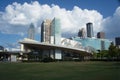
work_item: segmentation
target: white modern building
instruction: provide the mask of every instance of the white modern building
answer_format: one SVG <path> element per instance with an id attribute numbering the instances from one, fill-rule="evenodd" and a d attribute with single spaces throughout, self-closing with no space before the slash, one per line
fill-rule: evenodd
<path id="1" fill-rule="evenodd" d="M 46 57 L 51 57 L 52 59 L 59 60 L 72 59 L 76 58 L 80 59 L 81 57 L 91 55 L 91 52 L 89 48 L 85 47 L 82 46 L 81 43 L 76 41 L 64 38 L 61 37 L 61 28 L 60 19 L 56 18 L 55 17 L 52 21 L 50 20 L 46 20 L 42 23 L 41 28 L 42 28 L 41 31 L 41 36 L 42 42 L 36 41 L 31 39 L 27 39 L 27 38 L 22 41 L 20 41 L 21 47 L 21 53 L 22 51 L 21 55 L 25 53 L 31 56 L 34 55 L 37 61 L 37 59 L 42 59 Z M 48 29 L 50 30 L 47 30 Z M 50 32 L 47 32 L 48 31 Z M 29 61 L 29 58 L 28 59 Z"/>

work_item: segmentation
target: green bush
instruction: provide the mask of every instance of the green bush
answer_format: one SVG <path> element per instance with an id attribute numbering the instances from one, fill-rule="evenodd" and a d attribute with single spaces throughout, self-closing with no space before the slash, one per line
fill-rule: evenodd
<path id="1" fill-rule="evenodd" d="M 43 59 L 42 62 L 53 62 L 54 61 L 51 57 L 47 57 Z"/>

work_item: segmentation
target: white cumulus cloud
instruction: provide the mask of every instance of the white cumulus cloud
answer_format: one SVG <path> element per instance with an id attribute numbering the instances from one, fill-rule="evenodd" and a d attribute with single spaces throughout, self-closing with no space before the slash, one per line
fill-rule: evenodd
<path id="1" fill-rule="evenodd" d="M 15 3 L 9 5 L 5 8 L 5 12 L 0 12 L 0 31 L 6 33 L 22 34 L 21 35 L 25 34 L 31 22 L 35 24 L 37 34 L 38 32 L 39 34 L 40 30 L 41 22 L 45 19 L 54 19 L 52 18 L 56 17 L 60 18 L 61 22 L 62 32 L 64 34 L 77 34 L 80 28 L 86 28 L 86 23 L 91 22 L 93 23 L 94 29 L 95 34 L 96 32 L 104 30 L 108 36 L 111 35 L 118 35 L 118 32 L 120 35 L 120 32 L 118 28 L 120 27 L 120 7 L 118 7 L 116 11 L 112 17 L 110 17 L 103 19 L 103 16 L 96 10 L 81 9 L 80 7 L 74 6 L 73 9 L 69 10 L 67 10 L 64 8 L 59 7 L 58 5 L 52 4 L 53 5 L 43 4 L 41 5 L 38 1 L 34 1 L 34 2 L 21 4 L 16 2 L 13 2 Z"/>
<path id="2" fill-rule="evenodd" d="M 120 35 L 120 7 L 118 7 L 113 15 L 113 16 L 108 17 L 103 20 L 102 26 L 104 27 L 104 31 L 106 32 L 106 36 L 111 39 L 117 37 L 119 37 Z"/>

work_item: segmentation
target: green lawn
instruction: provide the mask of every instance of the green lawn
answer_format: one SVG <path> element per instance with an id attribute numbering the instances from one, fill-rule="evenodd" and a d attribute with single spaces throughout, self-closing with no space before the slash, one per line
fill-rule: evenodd
<path id="1" fill-rule="evenodd" d="M 55 63 L 0 63 L 0 80 L 120 80 L 120 62 L 57 62 Z"/>

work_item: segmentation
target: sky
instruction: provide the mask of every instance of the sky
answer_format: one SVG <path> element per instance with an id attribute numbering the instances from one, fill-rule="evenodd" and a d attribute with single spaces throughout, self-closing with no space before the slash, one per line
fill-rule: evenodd
<path id="1" fill-rule="evenodd" d="M 86 23 L 91 22 L 93 23 L 93 26 L 95 35 L 96 37 L 97 32 L 102 31 L 104 31 L 107 39 L 114 40 L 115 37 L 120 37 L 120 0 L 0 0 L 0 45 L 1 45 L 7 48 L 18 48 L 18 42 L 26 37 L 27 37 L 27 31 L 31 22 L 32 23 L 35 25 L 36 32 L 36 36 L 35 39 L 40 41 L 40 31 L 41 27 L 40 26 L 43 20 L 48 19 L 52 19 L 55 17 L 56 17 L 60 18 L 61 22 L 62 36 L 65 37 L 72 37 L 77 36 L 78 31 L 82 28 L 86 28 Z"/>

